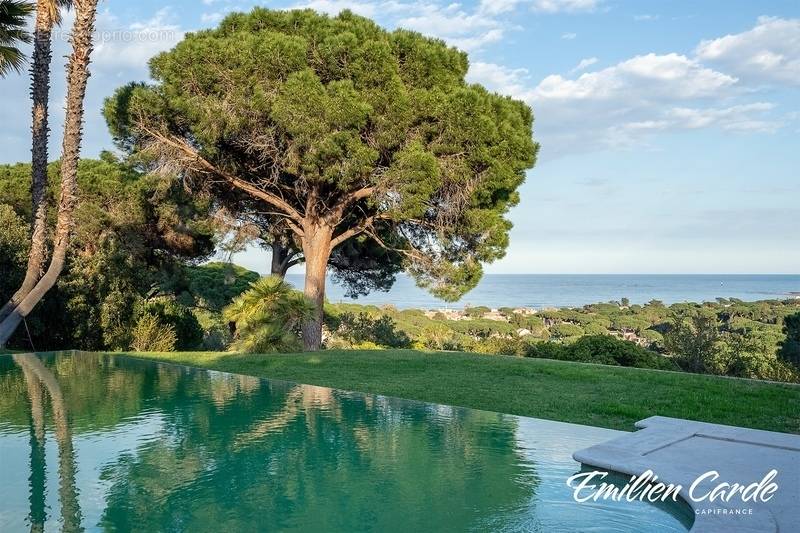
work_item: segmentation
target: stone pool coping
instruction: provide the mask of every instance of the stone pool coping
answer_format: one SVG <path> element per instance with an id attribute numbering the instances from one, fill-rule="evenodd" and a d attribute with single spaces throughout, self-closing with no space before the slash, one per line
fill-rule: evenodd
<path id="1" fill-rule="evenodd" d="M 640 475 L 649 470 L 654 472 L 662 482 L 682 485 L 680 494 L 695 512 L 695 520 L 691 533 L 721 532 L 733 533 L 800 531 L 800 436 L 658 416 L 636 422 L 637 432 L 625 434 L 610 441 L 575 452 L 573 458 L 584 465 L 629 475 Z M 693 502 L 689 497 L 689 488 L 697 477 L 712 469 L 718 471 L 721 477 L 715 482 L 703 483 L 700 487 L 712 487 L 724 481 L 748 484 L 759 481 L 772 469 L 778 470 L 778 490 L 769 502 L 742 502 L 737 497 L 729 503 L 719 502 Z M 752 509 L 752 514 L 735 514 L 736 510 L 745 508 Z M 721 510 L 716 513 L 699 513 L 704 509 Z M 733 510 L 734 514 L 721 514 Z"/>

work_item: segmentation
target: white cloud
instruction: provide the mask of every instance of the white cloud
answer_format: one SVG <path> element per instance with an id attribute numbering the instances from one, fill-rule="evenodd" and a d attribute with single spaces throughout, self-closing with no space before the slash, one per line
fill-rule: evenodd
<path id="1" fill-rule="evenodd" d="M 382 0 L 364 1 L 342 0 L 307 0 L 293 5 L 295 9 L 308 8 L 334 15 L 345 9 L 375 19 L 390 27 L 402 27 L 445 40 L 449 44 L 468 51 L 474 51 L 505 38 L 509 28 L 516 29 L 511 16 L 519 8 L 526 7 L 543 14 L 589 12 L 600 6 L 602 0 L 482 0 L 476 5 L 471 6 L 456 2 L 449 3 L 432 0 Z M 574 39 L 578 34 L 566 32 L 561 38 Z"/>
<path id="2" fill-rule="evenodd" d="M 467 77 L 468 81 L 482 84 L 491 89 L 507 95 L 522 99 L 527 99 L 529 91 L 526 86 L 528 82 L 528 78 L 529 74 L 526 68 L 512 69 L 496 64 L 483 62 L 472 62 Z"/>
<path id="3" fill-rule="evenodd" d="M 644 135 L 660 131 L 675 130 L 694 130 L 715 127 L 729 132 L 752 133 L 773 133 L 784 125 L 782 121 L 767 118 L 765 114 L 774 109 L 775 105 L 765 102 L 758 102 L 750 104 L 745 104 L 722 107 L 694 108 L 690 107 L 671 107 L 660 113 L 657 119 L 627 122 L 613 125 L 606 130 L 606 141 L 609 147 L 626 148 L 640 144 Z"/>
<path id="4" fill-rule="evenodd" d="M 489 63 L 474 63 L 470 69 L 469 78 L 499 92 L 526 101 L 533 107 L 536 118 L 536 136 L 543 143 L 543 157 L 601 149 L 623 149 L 644 144 L 655 132 L 717 128 L 727 131 L 770 133 L 781 127 L 783 122 L 772 117 L 773 104 L 766 102 L 740 104 L 734 101 L 740 94 L 736 78 L 704 66 L 696 60 L 679 54 L 672 53 L 663 55 L 651 54 L 636 56 L 609 67 L 572 77 L 555 74 L 547 76 L 537 84 L 533 83 L 526 69 L 512 69 Z M 584 69 L 596 63 L 597 58 L 585 58 L 572 71 Z M 730 105 L 709 106 L 719 101 L 732 101 Z"/>
<path id="5" fill-rule="evenodd" d="M 755 27 L 747 31 L 701 42 L 695 50 L 698 59 L 719 64 L 742 78 L 755 83 L 774 83 L 800 86 L 800 19 L 787 19 L 771 17 L 760 17 Z"/>
<path id="6" fill-rule="evenodd" d="M 581 71 L 598 62 L 598 60 L 595 56 L 590 58 L 585 58 L 580 61 L 574 68 L 570 70 L 570 73 L 573 73 Z"/>
<path id="7" fill-rule="evenodd" d="M 590 12 L 596 10 L 600 5 L 602 0 L 532 0 L 532 6 L 535 11 L 550 13 L 566 12 L 570 13 L 579 12 Z"/>
<path id="8" fill-rule="evenodd" d="M 659 15 L 643 14 L 641 15 L 634 15 L 634 17 L 633 17 L 635 21 L 655 21 L 659 19 L 660 17 Z"/>
<path id="9" fill-rule="evenodd" d="M 698 108 L 676 107 L 668 111 L 667 116 L 673 120 L 675 124 L 688 129 L 697 129 L 717 125 L 728 131 L 742 131 L 773 132 L 782 124 L 778 122 L 753 118 L 754 113 L 757 116 L 774 109 L 775 105 L 768 102 L 755 102 L 755 103 L 736 105 L 723 108 Z"/>
<path id="10" fill-rule="evenodd" d="M 482 12 L 495 15 L 508 12 L 514 10 L 519 4 L 524 3 L 524 0 L 481 0 L 480 5 L 480 9 Z"/>
<path id="11" fill-rule="evenodd" d="M 481 11 L 467 12 L 462 10 L 459 4 L 451 4 L 443 8 L 433 4 L 424 4 L 415 12 L 415 16 L 401 18 L 398 22 L 399 26 L 432 35 L 444 35 L 448 36 L 468 34 L 477 31 L 482 31 L 488 29 L 494 29 L 498 27 L 498 22 Z"/>
<path id="12" fill-rule="evenodd" d="M 561 39 L 568 40 L 573 40 L 577 37 L 577 33 L 572 32 L 568 32 L 561 35 Z"/>
<path id="13" fill-rule="evenodd" d="M 224 13 L 220 12 L 213 12 L 211 13 L 203 13 L 201 16 L 201 22 L 208 24 L 216 23 L 222 20 Z"/>
<path id="14" fill-rule="evenodd" d="M 473 51 L 491 43 L 502 40 L 507 29 L 514 26 L 507 20 L 508 14 L 529 0 L 483 0 L 477 6 L 467 7 L 457 3 L 445 3 L 421 0 L 411 1 L 389 0 L 379 1 L 323 0 L 310 0 L 296 4 L 291 8 L 298 9 L 309 8 L 329 14 L 337 14 L 343 10 L 348 9 L 360 15 L 375 19 L 389 27 L 402 27 L 445 40 L 449 44 L 468 51 Z"/>
<path id="15" fill-rule="evenodd" d="M 585 73 L 575 79 L 568 79 L 556 74 L 548 76 L 534 89 L 534 95 L 537 100 L 606 100 L 618 98 L 633 99 L 651 99 L 657 96 L 668 99 L 679 99 L 703 97 L 715 94 L 721 89 L 735 83 L 736 79 L 720 72 L 712 70 L 685 56 L 673 53 L 664 55 L 651 54 L 636 56 L 611 67 L 595 72 Z"/>
<path id="16" fill-rule="evenodd" d="M 97 19 L 97 31 L 95 41 L 95 50 L 92 56 L 92 62 L 103 70 L 123 71 L 129 69 L 137 69 L 139 73 L 145 73 L 148 60 L 160 52 L 170 49 L 183 38 L 184 32 L 176 23 L 172 22 L 173 16 L 170 8 L 166 7 L 159 10 L 149 20 L 137 21 L 122 25 L 120 19 L 107 10 L 100 13 Z"/>

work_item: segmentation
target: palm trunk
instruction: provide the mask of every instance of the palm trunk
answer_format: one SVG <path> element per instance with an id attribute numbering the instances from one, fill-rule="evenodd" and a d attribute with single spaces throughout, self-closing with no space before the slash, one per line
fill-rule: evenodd
<path id="1" fill-rule="evenodd" d="M 331 243 L 333 230 L 330 226 L 314 222 L 304 225 L 303 250 L 306 266 L 304 294 L 314 303 L 315 311 L 313 318 L 302 326 L 304 349 L 308 351 L 317 351 L 322 345 L 322 335 L 323 312 L 327 266 L 331 251 Z"/>
<path id="2" fill-rule="evenodd" d="M 37 2 L 31 73 L 32 83 L 31 88 L 32 104 L 32 173 L 31 194 L 32 202 L 31 245 L 25 278 L 19 289 L 0 310 L 0 323 L 4 320 L 34 287 L 40 278 L 46 258 L 47 200 L 46 202 L 49 127 L 48 126 L 48 104 L 50 84 L 51 36 L 53 25 L 52 13 L 46 2 Z"/>
<path id="3" fill-rule="evenodd" d="M 73 214 L 77 199 L 77 170 L 80 151 L 84 110 L 83 105 L 89 73 L 88 69 L 92 47 L 92 36 L 98 0 L 76 0 L 74 4 L 75 8 L 75 19 L 71 40 L 73 49 L 67 68 L 67 96 L 61 164 L 61 189 L 53 255 L 48 270 L 28 294 L 0 325 L 0 347 L 4 346 L 23 318 L 27 316 L 45 295 L 55 284 L 64 266 L 73 224 Z"/>

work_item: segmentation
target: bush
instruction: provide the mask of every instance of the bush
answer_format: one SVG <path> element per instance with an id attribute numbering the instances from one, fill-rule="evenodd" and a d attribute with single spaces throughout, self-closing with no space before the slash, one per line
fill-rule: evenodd
<path id="1" fill-rule="evenodd" d="M 224 319 L 236 324 L 235 336 L 230 348 L 235 351 L 251 353 L 278 351 L 299 351 L 301 347 L 299 332 L 301 324 L 313 316 L 314 306 L 302 293 L 277 276 L 268 276 L 251 284 L 249 289 L 236 298 L 223 312 Z"/>
<path id="2" fill-rule="evenodd" d="M 779 359 L 769 351 L 769 346 L 765 346 L 764 339 L 747 334 L 728 333 L 721 337 L 716 364 L 713 370 L 717 373 L 725 375 L 747 378 L 791 382 L 796 382 L 800 381 L 800 375 L 795 367 L 785 361 Z"/>
<path id="3" fill-rule="evenodd" d="M 376 346 L 380 346 L 392 348 L 406 348 L 410 346 L 411 342 L 408 336 L 403 332 L 396 329 L 396 324 L 390 316 L 384 315 L 374 318 L 363 311 L 357 315 L 350 313 L 344 313 L 339 316 L 339 324 L 333 335 L 353 347 L 362 346 L 366 343 L 371 343 Z"/>
<path id="4" fill-rule="evenodd" d="M 424 328 L 416 340 L 415 347 L 420 347 L 433 350 L 458 350 L 462 349 L 462 345 L 456 336 L 455 332 L 443 325 L 437 324 Z"/>
<path id="5" fill-rule="evenodd" d="M 608 329 L 601 324 L 594 322 L 587 324 L 584 328 L 584 330 L 587 335 L 608 335 L 609 333 Z"/>
<path id="6" fill-rule="evenodd" d="M 552 337 L 561 339 L 571 337 L 577 337 L 584 334 L 584 329 L 577 325 L 569 323 L 561 323 L 550 326 L 549 330 Z"/>
<path id="7" fill-rule="evenodd" d="M 0 279 L 0 298 L 4 304 L 19 287 L 25 274 L 30 238 L 28 234 L 28 224 L 16 214 L 10 205 L 0 204 L 0 248 L 0 271 L 2 275 Z"/>
<path id="8" fill-rule="evenodd" d="M 645 339 L 651 343 L 651 347 L 656 346 L 663 346 L 664 338 L 662 334 L 655 330 L 651 329 L 647 329 L 640 332 L 639 336 Z"/>
<path id="9" fill-rule="evenodd" d="M 492 355 L 525 356 L 528 350 L 528 343 L 519 338 L 513 338 L 491 337 L 492 338 L 483 339 L 473 344 L 471 348 L 473 352 Z"/>
<path id="10" fill-rule="evenodd" d="M 158 317 L 150 313 L 146 313 L 140 317 L 133 329 L 132 336 L 131 350 L 138 352 L 171 352 L 175 350 L 177 338 L 175 331 L 174 326 L 170 324 L 162 324 Z"/>
<path id="11" fill-rule="evenodd" d="M 169 298 L 159 298 L 143 302 L 139 315 L 143 316 L 149 314 L 156 316 L 160 323 L 172 326 L 176 336 L 175 349 L 184 351 L 197 349 L 201 347 L 204 337 L 204 331 L 194 313 L 188 308 Z"/>
<path id="12" fill-rule="evenodd" d="M 716 317 L 701 315 L 685 316 L 677 315 L 673 317 L 670 329 L 664 336 L 664 344 L 668 352 L 674 355 L 676 361 L 680 367 L 689 372 L 702 373 L 715 373 L 718 362 L 720 334 Z"/>
<path id="13" fill-rule="evenodd" d="M 232 336 L 229 325 L 223 318 L 221 313 L 202 309 L 195 309 L 194 313 L 203 330 L 203 338 L 201 348 L 208 351 L 224 351 L 232 341 Z"/>
<path id="14" fill-rule="evenodd" d="M 784 360 L 800 368 L 800 313 L 796 313 L 785 317 L 783 321 L 783 332 L 786 338 L 780 344 L 779 357 Z"/>
<path id="15" fill-rule="evenodd" d="M 531 357 L 555 359 L 582 362 L 587 362 L 619 366 L 673 370 L 677 369 L 676 365 L 670 359 L 640 347 L 634 343 L 605 335 L 584 336 L 573 343 L 566 345 L 549 342 L 536 344 L 529 347 L 526 356 Z"/>

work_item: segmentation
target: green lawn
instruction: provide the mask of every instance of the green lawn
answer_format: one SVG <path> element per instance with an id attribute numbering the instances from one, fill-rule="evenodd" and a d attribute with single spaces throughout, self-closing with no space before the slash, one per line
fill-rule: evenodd
<path id="1" fill-rule="evenodd" d="M 313 353 L 256 355 L 192 352 L 130 355 L 219 370 L 365 392 L 624 430 L 633 430 L 635 421 L 654 415 L 660 415 L 800 434 L 800 386 L 679 373 L 535 359 L 453 353 L 427 353 L 408 350 L 362 351 L 341 351 L 329 350 Z"/>

